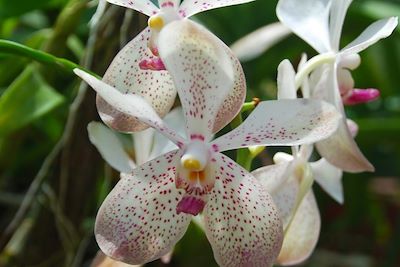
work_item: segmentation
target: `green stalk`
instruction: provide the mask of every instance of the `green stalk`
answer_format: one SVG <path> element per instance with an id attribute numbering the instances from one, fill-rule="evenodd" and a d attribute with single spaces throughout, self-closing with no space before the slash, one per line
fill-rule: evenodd
<path id="1" fill-rule="evenodd" d="M 242 114 L 244 112 L 251 111 L 257 106 L 260 101 L 258 98 L 254 98 L 253 101 L 244 103 L 241 110 L 237 116 L 230 122 L 231 129 L 235 129 L 243 123 L 243 119 Z M 254 158 L 251 154 L 248 148 L 237 149 L 236 160 L 236 162 L 244 168 L 249 171 L 250 171 L 252 163 L 252 162 Z"/>
<path id="2" fill-rule="evenodd" d="M 45 52 L 31 48 L 21 44 L 8 40 L 0 39 L 0 52 L 5 53 L 11 54 L 24 57 L 46 64 L 54 65 L 62 68 L 72 73 L 74 69 L 77 68 L 89 73 L 99 78 L 101 78 L 98 75 L 82 67 L 75 63 L 64 58 L 60 58 Z"/>

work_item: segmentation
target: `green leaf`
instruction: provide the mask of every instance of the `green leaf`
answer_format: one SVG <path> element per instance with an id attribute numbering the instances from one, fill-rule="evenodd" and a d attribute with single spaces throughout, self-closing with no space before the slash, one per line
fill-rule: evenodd
<path id="1" fill-rule="evenodd" d="M 34 64 L 28 66 L 10 86 L 0 98 L 0 136 L 6 135 L 27 125 L 43 116 L 63 102 L 63 96 L 58 93 L 45 82 L 35 68 Z"/>
<path id="2" fill-rule="evenodd" d="M 59 6 L 65 4 L 68 0 L 20 0 L 16 1 L 4 0 L 0 0 L 0 18 L 2 19 L 6 18 L 19 16 L 30 11 L 39 9 L 44 8 Z"/>

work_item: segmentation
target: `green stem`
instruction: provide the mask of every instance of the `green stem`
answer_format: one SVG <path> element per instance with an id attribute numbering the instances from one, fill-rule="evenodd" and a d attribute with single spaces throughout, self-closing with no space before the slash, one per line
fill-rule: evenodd
<path id="1" fill-rule="evenodd" d="M 248 159 L 250 155 L 249 150 L 246 148 L 240 148 L 242 149 L 237 149 L 236 160 L 237 163 L 247 170 L 250 170 L 251 164 L 251 160 L 249 163 Z M 237 127 L 242 124 L 243 120 L 241 111 L 231 122 L 230 125 L 232 129 L 233 129 Z"/>
<path id="2" fill-rule="evenodd" d="M 295 83 L 296 89 L 301 87 L 302 83 L 303 83 L 305 78 L 314 70 L 318 67 L 324 64 L 329 63 L 333 63 L 336 59 L 336 54 L 332 53 L 327 53 L 323 54 L 320 54 L 310 59 L 302 68 L 296 75 L 295 79 Z"/>
<path id="3" fill-rule="evenodd" d="M 236 162 L 239 164 L 244 168 L 249 171 L 250 171 L 252 163 L 254 157 L 252 157 L 250 152 L 248 148 L 237 149 L 236 160 Z M 232 129 L 236 128 L 242 124 L 243 122 L 242 112 L 252 111 L 257 105 L 260 101 L 258 98 L 254 98 L 253 101 L 244 103 L 241 110 L 237 116 L 231 121 L 230 125 Z"/>
<path id="4" fill-rule="evenodd" d="M 98 75 L 82 67 L 75 63 L 64 58 L 60 58 L 44 52 L 39 50 L 34 49 L 18 43 L 8 40 L 0 39 L 0 52 L 5 53 L 11 54 L 24 57 L 35 60 L 42 63 L 46 64 L 55 65 L 63 68 L 71 72 L 76 68 L 80 69 L 93 75 L 99 78 Z"/>

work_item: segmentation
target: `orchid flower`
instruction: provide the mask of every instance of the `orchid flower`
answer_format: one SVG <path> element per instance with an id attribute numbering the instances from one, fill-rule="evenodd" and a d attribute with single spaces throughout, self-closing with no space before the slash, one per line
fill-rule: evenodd
<path id="1" fill-rule="evenodd" d="M 174 21 L 186 21 L 191 16 L 201 12 L 216 8 L 250 2 L 255 0 L 185 0 L 180 4 L 180 0 L 158 0 L 159 8 L 149 0 L 108 0 L 108 2 L 136 10 L 150 17 L 148 21 L 149 26 L 145 29 L 119 52 L 102 79 L 125 94 L 138 94 L 144 97 L 153 107 L 161 117 L 165 116 L 172 106 L 176 97 L 176 90 L 169 74 L 158 52 L 160 43 L 159 36 L 162 31 L 170 32 L 169 24 Z M 230 94 L 226 96 L 226 102 L 232 103 L 218 112 L 218 119 L 214 126 L 214 133 L 226 126 L 224 122 L 229 121 L 235 117 L 242 107 L 233 105 L 244 99 L 246 92 L 246 85 L 241 74 L 241 67 L 237 58 L 231 53 L 231 59 L 236 65 L 236 79 Z M 120 113 L 102 99 L 98 97 L 97 105 L 101 118 L 107 125 L 116 130 L 126 132 L 133 132 L 143 130 L 148 127 L 134 118 Z M 228 47 L 221 42 L 222 46 L 229 52 Z"/>
<path id="2" fill-rule="evenodd" d="M 397 25 L 397 18 L 390 18 L 377 21 L 371 25 L 357 38 L 343 49 L 339 50 L 340 37 L 346 12 L 352 0 L 305 0 L 299 5 L 297 0 L 280 0 L 277 7 L 277 14 L 280 21 L 309 44 L 320 53 L 332 58 L 331 62 L 314 71 L 319 80 L 315 85 L 312 97 L 318 97 L 335 105 L 342 114 L 343 119 L 336 133 L 329 138 L 316 145 L 319 153 L 331 163 L 343 170 L 350 172 L 373 171 L 374 167 L 364 156 L 353 139 L 346 124 L 346 118 L 343 106 L 343 101 L 352 103 L 374 98 L 377 94 L 374 90 L 361 91 L 357 89 L 353 90 L 354 84 L 349 71 L 357 67 L 360 62 L 359 53 L 379 40 L 390 35 Z M 341 94 L 345 97 L 342 101 Z"/>
<path id="3" fill-rule="evenodd" d="M 276 262 L 280 265 L 295 265 L 307 259 L 311 254 L 315 247 L 318 240 L 321 224 L 321 220 L 317 204 L 311 187 L 315 179 L 327 193 L 333 197 L 338 203 L 343 203 L 343 191 L 341 181 L 342 175 L 342 171 L 328 163 L 325 159 L 321 159 L 316 162 L 309 162 L 313 149 L 313 144 L 304 144 L 306 145 L 292 147 L 293 156 L 279 151 L 274 157 L 275 165 L 268 166 L 260 168 L 252 172 L 252 173 L 263 185 L 266 190 L 272 195 L 273 199 L 277 206 L 283 223 L 284 233 L 285 233 L 282 248 Z M 297 99 L 295 84 L 295 73 L 291 64 L 286 59 L 278 66 L 278 99 Z M 302 93 L 307 95 L 307 92 Z"/>
<path id="4" fill-rule="evenodd" d="M 184 234 L 193 215 L 202 213 L 206 235 L 211 244 L 217 263 L 222 266 L 271 266 L 279 252 L 282 240 L 282 227 L 278 212 L 270 196 L 253 176 L 221 152 L 254 145 L 296 145 L 315 142 L 327 137 L 336 130 L 340 116 L 332 105 L 316 100 L 290 100 L 261 102 L 240 127 L 212 141 L 214 125 L 217 120 L 218 111 L 226 105 L 225 98 L 230 92 L 235 81 L 235 66 L 228 51 L 220 45 L 221 41 L 207 30 L 190 22 L 175 21 L 170 24 L 171 30 L 167 32 L 161 31 L 159 37 L 159 52 L 175 83 L 181 102 L 185 118 L 187 138 L 183 138 L 163 122 L 148 102 L 139 95 L 125 95 L 111 86 L 80 70 L 75 70 L 76 74 L 93 87 L 102 98 L 120 112 L 136 118 L 157 130 L 176 144 L 178 148 L 138 167 L 130 174 L 122 174 L 122 178 L 103 203 L 96 218 L 95 235 L 100 247 L 109 257 L 132 264 L 142 264 L 159 258 L 167 253 Z"/>

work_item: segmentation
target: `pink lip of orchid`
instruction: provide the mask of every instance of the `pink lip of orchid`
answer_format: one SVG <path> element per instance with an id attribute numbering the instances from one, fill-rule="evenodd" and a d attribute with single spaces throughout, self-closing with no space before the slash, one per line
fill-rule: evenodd
<path id="1" fill-rule="evenodd" d="M 354 94 L 356 101 L 372 100 L 372 97 L 364 98 L 366 92 L 355 91 L 353 94 L 354 83 L 349 70 L 355 69 L 360 63 L 359 53 L 383 38 L 387 37 L 393 32 L 399 20 L 394 17 L 380 20 L 372 24 L 356 39 L 341 50 L 339 48 L 341 32 L 347 10 L 352 0 L 304 0 L 301 5 L 297 5 L 297 0 L 280 0 L 277 7 L 277 14 L 280 21 L 309 44 L 321 54 L 333 52 L 334 58 L 333 62 L 320 67 L 316 76 L 321 77 L 315 86 L 320 98 L 335 105 L 342 115 L 343 119 L 336 133 L 329 138 L 316 145 L 319 153 L 331 163 L 345 171 L 351 172 L 374 171 L 374 168 L 361 152 L 348 130 L 341 94 L 345 95 Z M 345 85 L 341 89 L 339 85 Z"/>
<path id="2" fill-rule="evenodd" d="M 177 88 L 186 120 L 187 139 L 181 137 L 163 122 L 148 102 L 138 95 L 124 95 L 111 86 L 80 70 L 75 70 L 76 74 L 90 84 L 107 103 L 122 113 L 136 118 L 154 128 L 175 143 L 179 149 L 172 151 L 142 165 L 129 174 L 125 174 L 103 203 L 96 218 L 95 234 L 99 245 L 104 252 L 112 258 L 132 264 L 141 264 L 157 259 L 169 252 L 186 231 L 192 215 L 202 212 L 206 234 L 212 246 L 217 263 L 222 266 L 271 266 L 279 252 L 282 240 L 282 227 L 276 208 L 270 196 L 253 176 L 220 152 L 255 145 L 295 145 L 314 142 L 327 137 L 336 129 L 340 117 L 333 106 L 317 100 L 290 100 L 261 102 L 242 125 L 229 133 L 211 141 L 218 111 L 224 104 L 235 80 L 235 66 L 230 59 L 230 53 L 220 45 L 221 41 L 208 31 L 190 22 L 175 21 L 169 24 L 170 31 L 160 33 L 159 52 Z"/>
<path id="3" fill-rule="evenodd" d="M 347 95 L 343 97 L 343 103 L 347 105 L 354 105 L 373 101 L 379 98 L 380 94 L 379 90 L 373 88 L 365 89 L 357 89 L 355 88 Z"/>
<path id="4" fill-rule="evenodd" d="M 185 0 L 180 4 L 180 0 L 159 1 L 159 8 L 149 0 L 109 0 L 110 3 L 133 9 L 149 16 L 149 26 L 125 46 L 117 55 L 104 75 L 103 80 L 125 94 L 138 94 L 145 98 L 152 106 L 160 117 L 164 117 L 172 107 L 176 97 L 176 89 L 173 82 L 160 57 L 158 50 L 160 33 L 166 30 L 169 23 L 179 20 L 185 21 L 189 16 L 211 9 L 251 2 L 252 0 Z M 118 131 L 127 132 L 133 132 L 145 130 L 148 126 L 135 118 L 119 112 L 98 96 L 97 103 L 100 117 L 110 127 Z M 237 58 L 230 51 L 232 60 L 236 65 L 236 79 L 233 85 L 234 89 L 226 98 L 226 102 L 235 103 L 240 99 L 244 99 L 246 92 L 246 85 L 240 71 L 241 67 Z M 217 132 L 225 126 L 224 122 L 233 119 L 240 110 L 241 106 L 227 105 L 217 115 L 218 119 L 214 126 L 213 132 Z M 227 46 L 221 42 L 221 46 L 228 50 Z"/>

